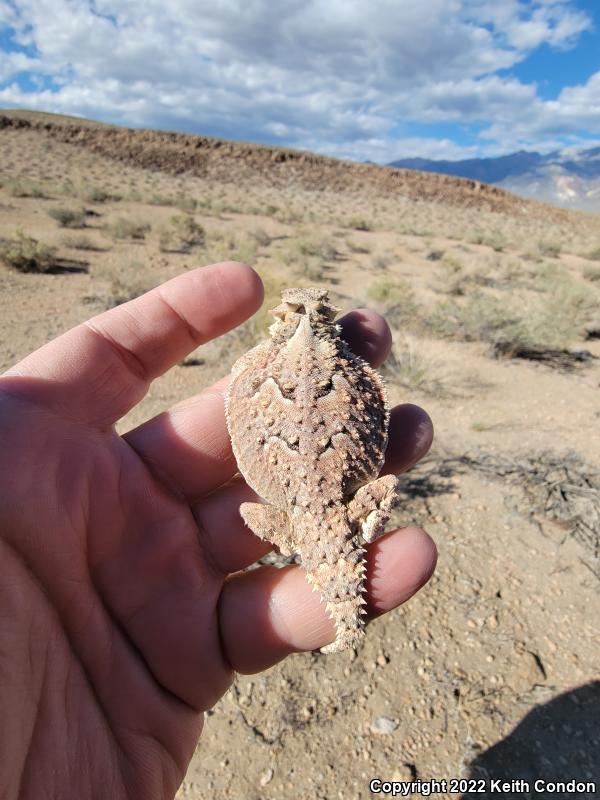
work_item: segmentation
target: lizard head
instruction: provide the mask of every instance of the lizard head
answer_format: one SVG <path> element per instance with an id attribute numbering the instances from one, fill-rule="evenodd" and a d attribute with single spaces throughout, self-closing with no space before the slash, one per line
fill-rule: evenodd
<path id="1" fill-rule="evenodd" d="M 310 288 L 306 289 L 298 288 L 290 288 L 282 291 L 282 302 L 270 311 L 275 318 L 284 322 L 299 321 L 300 316 L 307 315 L 313 322 L 332 322 L 339 310 L 328 302 L 328 293 L 326 289 Z"/>

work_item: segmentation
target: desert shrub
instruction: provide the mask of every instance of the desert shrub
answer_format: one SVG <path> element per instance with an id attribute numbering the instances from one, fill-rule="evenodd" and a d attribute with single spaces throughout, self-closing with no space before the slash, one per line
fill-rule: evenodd
<path id="1" fill-rule="evenodd" d="M 48 210 L 48 215 L 58 223 L 60 227 L 75 228 L 81 228 L 85 227 L 85 211 L 80 209 L 79 210 L 60 207 L 53 207 Z"/>
<path id="2" fill-rule="evenodd" d="M 325 262 L 332 257 L 332 251 L 337 252 L 331 243 L 324 240 L 303 236 L 296 238 L 291 238 L 285 242 L 281 256 L 281 260 L 290 270 L 297 284 L 301 284 L 303 279 L 313 284 L 320 282 L 324 279 L 326 269 Z"/>
<path id="3" fill-rule="evenodd" d="M 303 221 L 303 214 L 297 209 L 289 207 L 279 209 L 273 216 L 276 219 L 283 224 L 294 225 Z"/>
<path id="4" fill-rule="evenodd" d="M 246 210 L 246 213 L 251 214 L 257 216 L 274 216 L 280 211 L 280 207 L 270 204 L 265 206 L 259 205 L 249 205 Z"/>
<path id="5" fill-rule="evenodd" d="M 188 214 L 192 214 L 197 210 L 198 206 L 198 201 L 194 198 L 187 196 L 188 195 L 178 194 L 175 198 L 173 203 L 179 210 Z"/>
<path id="6" fill-rule="evenodd" d="M 538 263 L 540 263 L 544 260 L 538 249 L 536 248 L 532 249 L 528 249 L 523 252 L 522 255 L 523 260 Z"/>
<path id="7" fill-rule="evenodd" d="M 239 237 L 233 232 L 224 232 L 214 231 L 209 239 L 203 258 L 208 263 L 212 263 L 230 260 L 235 261 L 239 261 L 250 264 L 254 264 L 257 257 L 257 245 L 255 240 L 246 234 Z"/>
<path id="8" fill-rule="evenodd" d="M 72 180 L 69 176 L 65 176 L 61 184 L 57 187 L 60 194 L 71 197 L 76 194 L 76 188 Z"/>
<path id="9" fill-rule="evenodd" d="M 112 201 L 119 201 L 122 199 L 122 195 L 109 191 L 101 187 L 91 187 L 83 190 L 82 197 L 85 202 L 94 203 L 102 203 Z"/>
<path id="10" fill-rule="evenodd" d="M 36 239 L 26 235 L 21 231 L 17 231 L 15 240 L 0 240 L 0 259 L 6 266 L 17 271 L 27 273 L 44 273 L 48 271 L 55 265 L 56 257 L 56 249 L 40 242 Z"/>
<path id="11" fill-rule="evenodd" d="M 167 252 L 188 252 L 194 247 L 204 246 L 206 238 L 206 232 L 202 225 L 196 222 L 192 216 L 186 215 L 176 215 L 171 218 L 169 227 L 165 227 L 161 229 L 159 237 L 159 246 L 162 251 Z"/>
<path id="12" fill-rule="evenodd" d="M 152 286 L 148 281 L 144 274 L 145 265 L 139 261 L 132 261 L 129 265 L 123 266 L 119 269 L 114 267 L 110 276 L 108 296 L 105 303 L 106 308 L 111 308 L 130 301 L 150 290 Z"/>
<path id="13" fill-rule="evenodd" d="M 494 280 L 494 284 L 508 289 L 521 285 L 527 282 L 531 276 L 526 270 L 523 263 L 517 259 L 509 259 L 498 264 L 498 272 L 497 276 Z"/>
<path id="14" fill-rule="evenodd" d="M 537 245 L 539 253 L 543 256 L 553 258 L 558 258 L 561 252 L 561 244 L 557 242 L 550 241 L 540 240 Z"/>
<path id="15" fill-rule="evenodd" d="M 151 205 L 164 206 L 170 207 L 175 205 L 176 200 L 173 196 L 154 193 L 146 199 L 147 203 Z"/>
<path id="16" fill-rule="evenodd" d="M 176 207 L 181 211 L 190 214 L 194 213 L 198 209 L 199 205 L 206 207 L 210 202 L 208 200 L 200 204 L 196 199 L 183 194 L 171 195 L 167 195 L 158 193 L 154 193 L 145 200 L 148 204 L 153 205 L 171 207 Z"/>
<path id="17" fill-rule="evenodd" d="M 267 247 L 271 242 L 271 237 L 262 227 L 256 227 L 250 231 L 250 235 L 256 242 L 258 246 L 263 247 Z"/>
<path id="18" fill-rule="evenodd" d="M 300 237 L 290 244 L 293 248 L 295 246 L 298 252 L 302 256 L 315 256 L 327 261 L 335 259 L 337 255 L 337 250 L 333 242 L 328 237 L 316 237 L 308 235 Z"/>
<path id="19" fill-rule="evenodd" d="M 400 343 L 394 347 L 382 368 L 383 373 L 388 382 L 401 386 L 411 391 L 421 391 L 428 394 L 444 394 L 444 384 L 440 370 L 440 365 L 422 353 L 416 342 L 411 338 L 405 336 Z"/>
<path id="20" fill-rule="evenodd" d="M 347 227 L 357 230 L 362 231 L 370 231 L 371 227 L 370 223 L 363 217 L 354 216 L 349 219 L 347 223 Z"/>
<path id="21" fill-rule="evenodd" d="M 145 239 L 146 235 L 151 229 L 150 223 L 144 223 L 138 220 L 134 220 L 124 217 L 118 217 L 106 226 L 106 230 L 113 238 L 122 240 L 126 239 L 139 240 Z"/>
<path id="22" fill-rule="evenodd" d="M 600 281 L 600 267 L 587 267 L 583 273 L 583 277 L 587 280 L 594 282 Z"/>
<path id="23" fill-rule="evenodd" d="M 395 229 L 398 234 L 405 236 L 428 237 L 436 235 L 440 231 L 435 231 L 423 224 L 423 221 L 419 219 L 412 222 L 404 220 L 396 225 Z"/>
<path id="24" fill-rule="evenodd" d="M 507 303 L 487 294 L 475 292 L 462 303 L 455 301 L 445 301 L 437 305 L 427 320 L 427 326 L 431 332 L 442 338 L 451 338 L 467 341 L 479 341 L 492 342 L 517 339 L 520 341 L 524 335 L 519 314 Z"/>
<path id="25" fill-rule="evenodd" d="M 447 294 L 453 296 L 460 296 L 465 295 L 469 284 L 476 280 L 475 276 L 466 272 L 460 261 L 450 258 L 447 260 L 445 256 L 439 263 L 442 269 L 438 270 L 435 275 L 435 280 L 432 287 L 436 292 Z"/>
<path id="26" fill-rule="evenodd" d="M 325 268 L 322 260 L 313 256 L 303 256 L 295 261 L 293 273 L 301 279 L 304 279 L 313 284 L 322 282 L 325 278 Z"/>
<path id="27" fill-rule="evenodd" d="M 389 253 L 379 253 L 374 255 L 372 262 L 373 268 L 377 270 L 385 270 L 389 265 L 393 263 L 394 259 Z"/>
<path id="28" fill-rule="evenodd" d="M 351 253 L 360 254 L 365 254 L 370 253 L 372 248 L 368 243 L 358 242 L 351 239 L 347 239 L 346 243 L 348 248 Z"/>
<path id="29" fill-rule="evenodd" d="M 224 259 L 229 260 L 238 261 L 249 264 L 255 264 L 257 257 L 257 245 L 254 239 L 248 236 L 243 236 L 238 242 L 231 252 L 226 255 Z"/>
<path id="30" fill-rule="evenodd" d="M 445 256 L 445 251 L 443 250 L 434 249 L 430 251 L 426 257 L 430 261 L 439 261 Z"/>
<path id="31" fill-rule="evenodd" d="M 490 430 L 494 428 L 494 425 L 489 424 L 482 421 L 473 421 L 470 426 L 470 429 L 475 432 L 485 432 Z"/>
<path id="32" fill-rule="evenodd" d="M 380 303 L 387 302 L 396 298 L 400 293 L 403 287 L 399 281 L 391 279 L 382 278 L 371 283 L 367 290 L 367 294 L 370 299 Z"/>
<path id="33" fill-rule="evenodd" d="M 411 325 L 419 318 L 419 311 L 414 292 L 408 281 L 401 279 L 394 280 L 383 278 L 372 282 L 367 290 L 367 295 L 376 305 L 380 311 L 384 314 L 390 325 L 398 327 Z"/>
<path id="34" fill-rule="evenodd" d="M 457 257 L 453 254 L 446 252 L 442 255 L 441 261 L 443 265 L 453 272 L 459 272 L 464 269 L 464 265 L 462 261 Z"/>
<path id="35" fill-rule="evenodd" d="M 101 251 L 104 249 L 90 238 L 83 234 L 81 235 L 64 236 L 62 240 L 63 244 L 67 247 L 83 251 Z"/>
<path id="36" fill-rule="evenodd" d="M 241 205 L 235 205 L 231 202 L 223 201 L 222 206 L 222 213 L 231 214 L 241 214 L 245 213 L 245 208 Z"/>
<path id="37" fill-rule="evenodd" d="M 489 247 L 496 252 L 501 252 L 505 249 L 507 242 L 505 237 L 501 232 L 497 231 L 486 232 L 478 230 L 474 233 L 470 239 L 471 242 Z"/>
<path id="38" fill-rule="evenodd" d="M 542 292 L 552 291 L 558 286 L 573 282 L 567 270 L 563 264 L 555 262 L 544 262 L 534 270 L 532 277 L 532 288 Z"/>
<path id="39" fill-rule="evenodd" d="M 583 328 L 595 303 L 585 288 L 571 282 L 562 282 L 536 302 L 525 306 L 516 304 L 478 291 L 466 298 L 464 302 L 449 301 L 439 304 L 427 320 L 427 327 L 434 335 L 466 341 L 480 341 L 496 344 L 500 342 L 516 345 L 564 348 L 581 336 Z"/>
<path id="40" fill-rule="evenodd" d="M 585 255 L 585 259 L 595 261 L 600 261 L 600 247 L 596 247 Z"/>
<path id="41" fill-rule="evenodd" d="M 589 318 L 591 312 L 597 305 L 597 299 L 590 295 L 589 289 L 572 281 L 565 281 L 555 286 L 551 292 L 527 316 L 524 321 L 528 342 L 544 346 L 560 348 L 568 346 L 574 341 L 581 337 L 585 325 Z"/>
<path id="42" fill-rule="evenodd" d="M 38 184 L 28 181 L 10 181 L 5 185 L 10 195 L 17 198 L 30 198 L 47 199 L 48 196 L 44 189 Z"/>

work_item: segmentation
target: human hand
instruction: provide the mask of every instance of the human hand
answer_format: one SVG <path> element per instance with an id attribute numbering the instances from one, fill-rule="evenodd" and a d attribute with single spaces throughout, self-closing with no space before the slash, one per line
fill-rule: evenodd
<path id="1" fill-rule="evenodd" d="M 256 498 L 243 481 L 234 479 L 236 468 L 224 419 L 226 379 L 119 437 L 112 425 L 143 397 L 152 381 L 200 344 L 240 324 L 260 306 L 263 291 L 258 276 L 244 264 L 226 263 L 191 271 L 126 304 L 95 317 L 34 352 L 0 378 L 0 753 L 2 796 L 7 798 L 74 797 L 172 798 L 183 777 L 201 731 L 203 715 L 229 687 L 235 671 L 252 672 L 266 668 L 295 651 L 316 649 L 334 638 L 333 624 L 297 566 L 242 571 L 270 550 L 241 523 L 239 504 Z M 404 602 L 430 577 L 435 565 L 436 547 L 422 530 L 410 528 L 385 535 L 369 548 L 367 579 L 368 611 L 372 617 Z M 433 437 L 429 417 L 418 407 L 406 404 L 392 411 L 386 471 L 401 472 L 425 454 Z M 341 320 L 350 347 L 376 366 L 383 361 L 390 347 L 389 329 L 378 315 L 361 310 Z"/>

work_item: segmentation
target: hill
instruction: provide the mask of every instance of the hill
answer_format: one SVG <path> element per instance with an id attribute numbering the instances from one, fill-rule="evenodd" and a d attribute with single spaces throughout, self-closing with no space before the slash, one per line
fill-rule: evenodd
<path id="1" fill-rule="evenodd" d="M 415 200 L 439 202 L 452 206 L 475 207 L 516 216 L 526 215 L 559 221 L 567 219 L 561 211 L 546 205 L 527 203 L 503 190 L 474 180 L 465 180 L 445 175 L 416 173 L 409 169 L 399 169 L 339 160 L 301 151 L 221 140 L 215 138 L 169 132 L 80 124 L 76 117 L 58 121 L 37 118 L 35 112 L 0 115 L 0 130 L 13 127 L 40 132 L 56 141 L 74 145 L 129 165 L 176 175 L 186 173 L 217 182 L 229 181 L 233 170 L 240 180 L 250 179 L 278 188 L 296 185 L 311 191 L 350 192 L 368 190 L 387 196 L 395 195 Z"/>

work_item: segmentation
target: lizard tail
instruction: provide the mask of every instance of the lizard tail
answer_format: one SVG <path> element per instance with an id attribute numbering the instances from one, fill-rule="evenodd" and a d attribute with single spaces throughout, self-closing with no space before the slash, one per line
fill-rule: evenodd
<path id="1" fill-rule="evenodd" d="M 326 607 L 327 611 L 334 622 L 336 631 L 335 640 L 321 649 L 323 653 L 339 652 L 357 645 L 364 636 L 365 623 L 364 574 L 365 568 L 362 547 L 345 556 L 341 556 L 334 564 L 323 563 L 307 573 L 307 578 L 314 591 L 318 591 Z"/>

